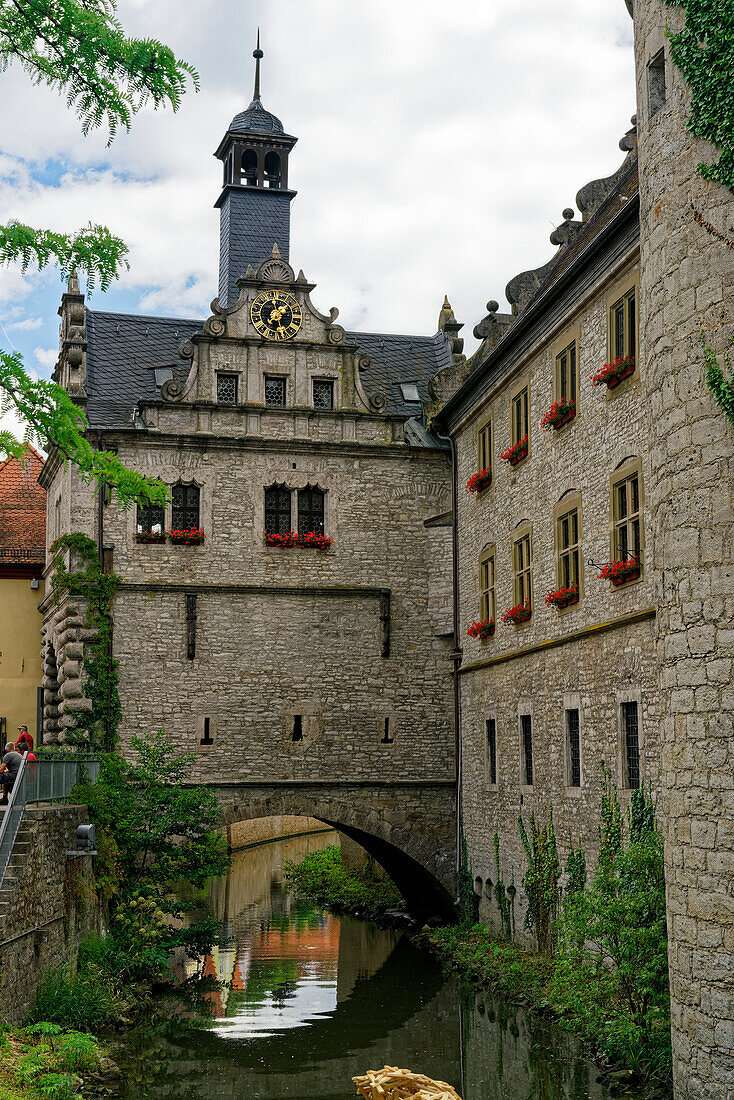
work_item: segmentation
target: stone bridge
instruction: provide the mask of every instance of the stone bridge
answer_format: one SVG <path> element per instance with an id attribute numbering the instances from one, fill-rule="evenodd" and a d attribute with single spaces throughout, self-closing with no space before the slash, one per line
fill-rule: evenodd
<path id="1" fill-rule="evenodd" d="M 453 919 L 456 890 L 456 790 L 453 781 L 297 781 L 287 780 L 272 782 L 243 782 L 228 784 L 208 784 L 220 800 L 225 824 L 277 815 L 309 816 L 323 821 L 357 842 L 382 865 L 401 891 L 410 910 L 420 916 L 438 915 L 445 919 Z"/>

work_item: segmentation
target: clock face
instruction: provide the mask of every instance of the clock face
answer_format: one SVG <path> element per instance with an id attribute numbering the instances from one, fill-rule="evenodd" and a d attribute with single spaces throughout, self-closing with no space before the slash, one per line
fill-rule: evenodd
<path id="1" fill-rule="evenodd" d="M 302 312 L 300 306 L 292 294 L 277 291 L 266 291 L 259 294 L 254 300 L 251 307 L 251 320 L 258 333 L 267 340 L 276 341 L 289 340 L 297 334 L 302 324 Z"/>

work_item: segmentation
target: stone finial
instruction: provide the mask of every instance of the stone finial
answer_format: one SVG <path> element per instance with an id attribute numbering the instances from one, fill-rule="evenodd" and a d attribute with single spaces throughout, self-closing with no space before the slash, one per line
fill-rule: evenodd
<path id="1" fill-rule="evenodd" d="M 485 342 L 485 350 L 489 350 L 497 344 L 514 320 L 512 314 L 499 314 L 499 303 L 491 298 L 486 304 L 487 316 L 474 327 L 473 334 L 476 338 Z"/>
<path id="2" fill-rule="evenodd" d="M 270 258 L 275 259 L 281 259 L 282 257 L 280 250 L 278 246 L 277 242 L 274 242 L 273 247 Z"/>
<path id="3" fill-rule="evenodd" d="M 67 287 L 67 293 L 70 294 L 76 295 L 80 294 L 80 287 L 77 270 L 73 269 L 69 277 Z"/>
<path id="4" fill-rule="evenodd" d="M 255 279 L 256 274 L 251 264 L 248 264 L 245 276 L 246 279 Z"/>
<path id="5" fill-rule="evenodd" d="M 579 190 L 576 197 L 576 203 L 582 214 L 583 220 L 587 221 L 602 204 L 614 191 L 631 166 L 637 155 L 637 116 L 633 115 L 631 121 L 631 127 L 620 140 L 619 147 L 627 156 L 618 170 L 608 177 L 591 181 Z"/>
<path id="6" fill-rule="evenodd" d="M 464 324 L 457 321 L 454 312 L 446 295 L 440 311 L 438 325 L 439 332 L 443 333 L 449 343 L 454 363 L 461 362 L 465 358 L 463 354 L 464 340 L 458 335 Z"/>
<path id="7" fill-rule="evenodd" d="M 573 221 L 574 211 L 570 208 L 565 208 L 562 214 L 564 221 L 551 234 L 549 239 L 551 243 L 562 248 L 570 244 L 583 222 Z"/>

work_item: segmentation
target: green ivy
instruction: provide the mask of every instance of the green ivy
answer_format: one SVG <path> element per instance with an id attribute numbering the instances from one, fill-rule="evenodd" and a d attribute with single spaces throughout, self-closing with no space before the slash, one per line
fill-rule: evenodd
<path id="1" fill-rule="evenodd" d="M 685 13 L 685 25 L 679 33 L 669 34 L 672 60 L 682 72 L 691 89 L 692 98 L 687 127 L 690 132 L 721 149 L 719 159 L 713 164 L 698 164 L 697 169 L 705 179 L 718 182 L 734 190 L 734 11 L 730 0 L 664 0 L 671 6 L 683 6 Z"/>
<path id="2" fill-rule="evenodd" d="M 507 887 L 502 878 L 500 866 L 500 848 L 499 835 L 495 831 L 494 840 L 495 862 L 496 874 L 494 892 L 500 916 L 502 937 L 510 941 L 514 935 L 514 900 L 516 892 L 513 880 Z"/>
<path id="3" fill-rule="evenodd" d="M 113 573 L 103 573 L 96 543 L 86 535 L 76 532 L 58 538 L 52 546 L 54 575 L 52 582 L 56 604 L 60 602 L 62 592 L 72 597 L 79 596 L 89 601 L 85 623 L 93 634 L 92 640 L 85 645 L 84 670 L 86 674 L 85 692 L 92 705 L 91 711 L 81 711 L 76 729 L 67 731 L 67 741 L 72 744 L 81 744 L 96 750 L 110 751 L 114 748 L 121 710 L 118 688 L 118 663 L 112 656 L 112 602 L 121 578 Z M 73 572 L 67 569 L 63 556 L 68 550 L 72 559 L 76 556 L 81 562 L 82 567 Z"/>
<path id="4" fill-rule="evenodd" d="M 546 826 L 541 827 L 531 812 L 529 836 L 521 815 L 518 819 L 520 834 L 527 859 L 527 870 L 523 879 L 523 884 L 528 901 L 525 924 L 536 933 L 539 951 L 548 958 L 552 955 L 555 935 L 555 920 L 559 897 L 560 868 L 551 808 Z"/>
<path id="5" fill-rule="evenodd" d="M 731 357 L 727 351 L 723 357 L 726 370 L 726 376 L 714 351 L 707 343 L 702 333 L 701 338 L 706 366 L 706 380 L 715 400 L 730 421 L 734 426 L 734 377 L 732 373 Z"/>

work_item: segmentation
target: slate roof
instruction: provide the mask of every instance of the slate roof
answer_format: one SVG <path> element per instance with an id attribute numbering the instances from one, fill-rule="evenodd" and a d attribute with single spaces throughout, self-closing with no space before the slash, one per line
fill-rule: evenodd
<path id="1" fill-rule="evenodd" d="M 119 427 L 132 425 L 135 408 L 139 401 L 160 401 L 160 391 L 155 382 L 154 368 L 171 367 L 175 377 L 186 378 L 190 366 L 178 357 L 178 348 L 181 342 L 203 328 L 203 320 L 130 315 L 86 310 L 87 360 L 87 417 L 91 427 Z M 346 339 L 358 345 L 361 352 L 371 358 L 371 364 L 361 375 L 366 391 L 383 393 L 387 400 L 386 413 L 410 418 L 420 411 L 416 403 L 405 403 L 399 383 L 415 383 L 423 401 L 428 399 L 427 384 L 431 377 L 451 363 L 451 354 L 448 342 L 441 332 L 431 337 L 349 332 Z"/>
<path id="2" fill-rule="evenodd" d="M 397 415 L 416 416 L 417 404 L 403 401 L 400 383 L 416 383 L 422 402 L 428 401 L 427 385 L 430 379 L 439 371 L 451 364 L 452 358 L 448 342 L 441 332 L 429 337 L 372 333 L 348 332 L 347 338 L 358 345 L 360 352 L 370 357 L 371 365 L 360 374 L 367 393 L 375 390 L 384 393 L 387 398 L 387 413 Z"/>
<path id="3" fill-rule="evenodd" d="M 31 446 L 29 452 L 22 462 L 11 456 L 0 464 L 0 564 L 28 564 L 45 562 L 46 514 L 46 492 L 37 482 L 44 465 L 44 458 Z"/>
<path id="4" fill-rule="evenodd" d="M 101 312 L 86 310 L 87 358 L 87 418 L 92 427 L 131 426 L 136 405 L 142 400 L 157 401 L 160 395 L 152 368 L 172 367 L 175 376 L 188 376 L 189 365 L 178 357 L 178 348 L 181 342 L 202 329 L 203 321 Z"/>
<path id="5" fill-rule="evenodd" d="M 246 110 L 235 116 L 229 127 L 229 133 L 283 133 L 283 124 L 276 116 L 264 108 L 260 100 L 256 99 L 252 101 Z"/>

